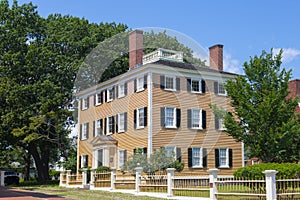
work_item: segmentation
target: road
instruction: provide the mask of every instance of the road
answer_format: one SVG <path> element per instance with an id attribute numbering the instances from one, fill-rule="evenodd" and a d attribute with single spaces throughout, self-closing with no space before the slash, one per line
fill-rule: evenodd
<path id="1" fill-rule="evenodd" d="M 0 186 L 0 199 L 3 200 L 33 200 L 37 199 L 56 200 L 62 200 L 62 199 L 66 200 L 65 198 L 55 195 L 50 195 L 34 192 L 23 190 L 13 188 L 9 188 L 3 187 Z"/>

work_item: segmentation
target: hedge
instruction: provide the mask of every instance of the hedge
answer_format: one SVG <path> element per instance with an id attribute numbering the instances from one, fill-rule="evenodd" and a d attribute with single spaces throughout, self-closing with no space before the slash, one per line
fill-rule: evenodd
<path id="1" fill-rule="evenodd" d="M 296 178 L 300 178 L 300 164 L 284 163 L 279 163 L 281 164 L 275 163 L 265 163 L 261 164 L 257 164 L 237 169 L 234 173 L 234 177 L 237 178 L 257 179 L 261 179 L 265 177 L 264 171 L 267 170 L 275 170 L 279 172 L 276 175 L 277 178 L 290 178 L 294 179 Z"/>

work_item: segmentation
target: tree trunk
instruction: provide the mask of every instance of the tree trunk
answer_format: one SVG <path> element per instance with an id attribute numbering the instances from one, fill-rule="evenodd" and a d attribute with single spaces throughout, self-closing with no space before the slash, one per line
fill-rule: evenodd
<path id="1" fill-rule="evenodd" d="M 49 160 L 47 157 L 47 155 L 49 155 L 48 151 L 46 147 L 43 147 L 43 151 L 42 149 L 39 153 L 37 147 L 31 144 L 30 146 L 29 144 L 29 151 L 32 156 L 33 156 L 37 170 L 38 176 L 38 181 L 40 182 L 44 182 L 48 180 L 49 180 Z"/>
<path id="2" fill-rule="evenodd" d="M 31 157 L 30 153 L 26 153 L 26 151 L 23 157 L 25 161 L 25 165 L 24 178 L 25 181 L 28 181 L 30 177 L 30 163 L 31 165 L 30 161 L 30 157 Z"/>

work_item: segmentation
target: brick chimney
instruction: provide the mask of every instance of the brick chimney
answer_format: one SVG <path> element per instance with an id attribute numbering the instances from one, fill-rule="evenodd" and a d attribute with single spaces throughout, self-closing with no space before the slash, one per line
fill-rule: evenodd
<path id="1" fill-rule="evenodd" d="M 291 98 L 300 97 L 300 80 L 298 79 L 293 80 L 289 81 L 288 85 L 288 89 L 290 93 L 288 94 L 287 99 Z M 300 113 L 300 107 L 299 107 L 300 105 L 298 105 L 295 111 L 295 112 Z"/>
<path id="2" fill-rule="evenodd" d="M 136 66 L 143 63 L 143 31 L 139 30 L 135 30 L 129 33 L 129 69 L 133 69 Z"/>
<path id="3" fill-rule="evenodd" d="M 210 68 L 213 69 L 221 71 L 223 71 L 223 45 L 219 44 L 218 44 L 209 48 L 209 54 L 210 64 Z"/>

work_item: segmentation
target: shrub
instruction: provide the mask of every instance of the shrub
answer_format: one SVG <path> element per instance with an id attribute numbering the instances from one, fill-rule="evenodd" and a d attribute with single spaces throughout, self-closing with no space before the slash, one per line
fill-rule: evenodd
<path id="1" fill-rule="evenodd" d="M 55 180 L 56 178 L 57 180 L 60 175 L 60 171 L 53 170 L 49 170 L 49 176 L 51 177 L 55 177 Z"/>
<path id="2" fill-rule="evenodd" d="M 265 176 L 264 171 L 267 170 L 274 170 L 278 171 L 278 172 L 275 177 L 284 178 L 299 178 L 300 176 L 300 166 L 299 164 L 285 163 L 279 163 L 281 164 L 275 163 L 265 163 L 261 164 L 258 164 L 237 169 L 234 173 L 234 177 L 239 178 L 258 179 L 264 178 Z"/>
<path id="3" fill-rule="evenodd" d="M 106 166 L 101 166 L 97 168 L 96 171 L 96 172 L 100 173 L 98 172 L 109 172 L 112 170 L 108 167 Z"/>

